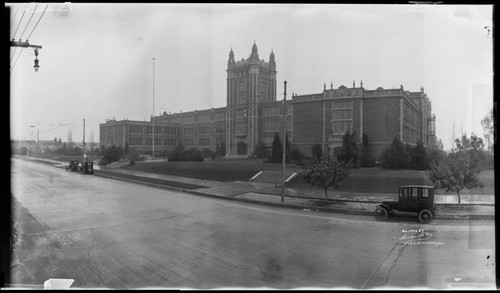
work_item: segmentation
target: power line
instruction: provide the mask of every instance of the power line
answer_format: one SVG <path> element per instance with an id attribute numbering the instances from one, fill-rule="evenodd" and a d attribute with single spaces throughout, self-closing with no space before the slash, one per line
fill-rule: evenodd
<path id="1" fill-rule="evenodd" d="M 26 11 L 27 5 L 26 5 L 21 18 L 19 22 L 17 27 L 13 36 L 13 39 L 15 39 L 15 36 L 19 27 L 21 23 L 23 18 Z"/>
<path id="2" fill-rule="evenodd" d="M 31 21 L 34 15 L 35 15 L 36 9 L 38 5 L 37 3 L 36 5 L 32 15 L 31 16 L 23 32 L 20 37 L 21 40 L 23 38 L 21 37 L 25 34 L 24 33 L 29 25 L 29 24 Z"/>
<path id="3" fill-rule="evenodd" d="M 44 14 L 47 9 L 49 4 L 47 4 L 41 16 L 38 21 L 35 25 L 33 29 L 26 39 L 26 41 L 28 41 L 31 35 L 44 15 Z"/>
<path id="4" fill-rule="evenodd" d="M 13 57 L 14 57 L 18 47 L 15 47 L 14 51 L 10 59 L 10 63 L 12 61 Z"/>
<path id="5" fill-rule="evenodd" d="M 16 6 L 16 12 L 13 18 L 12 19 L 10 26 L 11 28 L 12 26 L 13 22 L 14 24 L 15 16 L 16 18 L 18 11 L 19 13 L 19 6 Z"/>
<path id="6" fill-rule="evenodd" d="M 16 66 L 18 60 L 21 55 L 22 51 L 24 48 L 21 48 L 21 50 L 19 54 L 18 53 L 18 57 L 17 57 L 15 62 L 11 69 L 10 73 L 12 73 L 15 67 L 15 64 Z"/>

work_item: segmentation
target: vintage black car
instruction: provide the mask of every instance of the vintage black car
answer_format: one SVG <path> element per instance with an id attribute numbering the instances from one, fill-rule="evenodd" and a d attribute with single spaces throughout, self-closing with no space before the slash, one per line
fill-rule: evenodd
<path id="1" fill-rule="evenodd" d="M 385 201 L 378 205 L 375 210 L 375 218 L 380 221 L 384 221 L 390 216 L 397 214 L 395 212 L 404 212 L 417 213 L 419 221 L 423 223 L 427 223 L 431 222 L 435 214 L 434 194 L 435 188 L 432 186 L 418 185 L 399 186 L 399 196 L 398 201 Z"/>
<path id="2" fill-rule="evenodd" d="M 66 171 L 78 172 L 79 170 L 79 161 L 77 160 L 72 160 L 70 161 L 68 166 L 66 166 Z"/>
<path id="3" fill-rule="evenodd" d="M 93 168 L 93 162 L 83 162 L 79 169 L 80 173 L 88 174 L 92 174 L 94 173 Z"/>

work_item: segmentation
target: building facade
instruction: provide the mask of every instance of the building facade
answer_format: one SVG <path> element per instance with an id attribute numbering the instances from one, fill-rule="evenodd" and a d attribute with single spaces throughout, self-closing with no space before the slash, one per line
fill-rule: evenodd
<path id="1" fill-rule="evenodd" d="M 380 155 L 383 149 L 389 146 L 395 137 L 410 145 L 416 145 L 419 140 L 426 147 L 436 147 L 435 124 L 435 117 L 432 113 L 431 102 L 425 93 L 423 88 L 418 92 L 405 91 L 402 85 L 399 89 L 384 89 L 380 87 L 374 90 L 364 89 L 362 82 L 357 88 L 354 81 L 351 89 L 343 85 L 334 89 L 332 84 L 329 90 L 325 85 L 322 93 L 306 95 L 298 95 L 293 97 L 293 146 L 310 155 L 313 144 L 318 144 L 322 146 L 324 152 L 331 152 L 342 146 L 342 137 L 346 131 L 354 132 L 358 143 L 361 144 L 363 135 L 367 136 L 369 145 L 375 156 Z"/>
<path id="2" fill-rule="evenodd" d="M 247 156 L 253 154 L 256 146 L 263 142 L 270 151 L 275 133 L 282 135 L 283 129 L 283 115 L 285 111 L 287 136 L 293 147 L 299 149 L 307 155 L 311 155 L 311 147 L 316 144 L 322 145 L 323 152 L 332 153 L 342 145 L 342 137 L 346 131 L 355 132 L 358 144 L 362 142 L 363 134 L 368 137 L 370 147 L 376 157 L 397 137 L 404 143 L 414 145 L 419 141 L 427 147 L 435 147 L 437 143 L 435 133 L 435 117 L 432 113 L 431 101 L 422 87 L 420 91 L 412 92 L 405 90 L 401 85 L 399 89 L 384 89 L 380 87 L 374 90 L 364 89 L 362 82 L 357 88 L 354 81 L 350 88 L 343 85 L 334 89 L 332 83 L 329 90 L 325 84 L 322 92 L 314 94 L 294 95 L 283 104 L 283 100 L 277 101 L 276 66 L 274 52 L 270 53 L 268 62 L 259 59 L 257 46 L 254 42 L 249 58 L 235 61 L 234 52 L 230 50 L 227 68 L 227 107 L 171 114 L 163 113 L 163 115 L 152 117 L 150 121 L 109 120 L 100 125 L 100 144 L 106 146 L 128 144 L 129 148 L 144 153 L 153 153 L 153 119 L 154 121 L 154 152 L 156 156 L 164 151 L 171 153 L 179 142 L 186 148 L 215 151 L 223 147 L 227 156 Z"/>

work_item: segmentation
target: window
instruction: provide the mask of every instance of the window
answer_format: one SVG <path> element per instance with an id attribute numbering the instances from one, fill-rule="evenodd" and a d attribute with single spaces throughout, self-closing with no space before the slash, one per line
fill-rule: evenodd
<path id="1" fill-rule="evenodd" d="M 146 130 L 146 133 L 151 134 L 152 132 L 152 126 L 145 126 Z"/>
<path id="2" fill-rule="evenodd" d="M 272 145 L 274 138 L 274 136 L 264 136 L 264 141 L 263 141 L 265 145 L 270 146 L 268 145 Z"/>
<path id="3" fill-rule="evenodd" d="M 199 127 L 198 132 L 198 134 L 202 135 L 209 134 L 209 127 Z"/>
<path id="4" fill-rule="evenodd" d="M 165 146 L 176 146 L 177 142 L 176 143 L 176 139 L 170 138 L 166 138 L 165 141 Z"/>
<path id="5" fill-rule="evenodd" d="M 162 127 L 156 126 L 155 127 L 155 134 L 162 134 Z"/>
<path id="6" fill-rule="evenodd" d="M 247 125 L 245 124 L 237 124 L 236 127 L 236 133 L 239 134 L 246 134 L 247 132 Z"/>
<path id="7" fill-rule="evenodd" d="M 133 146 L 137 146 L 142 145 L 142 138 L 132 137 L 130 137 L 129 140 L 129 145 Z"/>
<path id="8" fill-rule="evenodd" d="M 187 138 L 183 140 L 183 145 L 187 147 L 192 147 L 193 145 L 193 139 L 191 138 Z"/>
<path id="9" fill-rule="evenodd" d="M 152 145 L 152 138 L 146 138 L 146 145 L 149 145 L 147 146 Z"/>
<path id="10" fill-rule="evenodd" d="M 427 198 L 428 196 L 429 198 L 429 194 L 428 189 L 424 188 L 421 189 L 422 193 L 421 197 Z"/>
<path id="11" fill-rule="evenodd" d="M 177 128 L 171 127 L 165 127 L 165 134 L 170 135 L 177 135 Z"/>
<path id="12" fill-rule="evenodd" d="M 265 122 L 264 125 L 264 132 L 276 132 L 280 130 L 280 123 L 278 122 Z"/>
<path id="13" fill-rule="evenodd" d="M 272 107 L 268 108 L 263 108 L 263 116 L 267 117 L 270 116 L 280 116 L 281 114 L 280 107 Z"/>
<path id="14" fill-rule="evenodd" d="M 224 138 L 216 138 L 216 146 L 223 145 L 225 145 L 225 141 Z"/>
<path id="15" fill-rule="evenodd" d="M 155 146 L 161 146 L 161 140 L 163 139 L 159 138 L 155 138 L 154 140 L 155 142 Z"/>
<path id="16" fill-rule="evenodd" d="M 182 123 L 185 124 L 190 123 L 194 123 L 194 116 L 190 115 L 191 116 L 186 116 L 182 117 Z"/>
<path id="17" fill-rule="evenodd" d="M 130 125 L 129 128 L 129 133 L 134 133 L 138 134 L 142 133 L 142 126 L 132 125 Z"/>
<path id="18" fill-rule="evenodd" d="M 216 127 L 215 132 L 218 133 L 225 133 L 226 131 L 226 125 L 225 123 L 221 124 L 223 123 L 219 123 L 215 125 L 217 126 Z"/>
<path id="19" fill-rule="evenodd" d="M 242 118 L 247 117 L 247 109 L 237 109 L 236 112 L 236 118 Z"/>
<path id="20" fill-rule="evenodd" d="M 193 128 L 184 128 L 183 130 L 183 134 L 186 135 L 193 135 Z"/>
<path id="21" fill-rule="evenodd" d="M 198 122 L 209 122 L 210 120 L 210 114 L 201 114 L 203 115 L 199 115 L 198 118 Z"/>
<path id="22" fill-rule="evenodd" d="M 218 121 L 225 120 L 226 113 L 224 112 L 218 112 L 220 113 L 216 113 L 215 116 L 215 120 Z"/>
<path id="23" fill-rule="evenodd" d="M 199 140 L 198 145 L 201 146 L 209 146 L 210 144 L 210 139 L 208 138 L 199 138 Z"/>

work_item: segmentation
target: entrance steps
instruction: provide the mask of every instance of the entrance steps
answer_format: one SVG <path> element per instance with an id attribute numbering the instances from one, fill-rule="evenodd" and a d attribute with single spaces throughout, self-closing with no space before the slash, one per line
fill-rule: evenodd
<path id="1" fill-rule="evenodd" d="M 282 180 L 282 171 L 278 170 L 269 170 L 265 171 L 260 171 L 249 180 L 250 182 L 271 183 L 275 184 L 275 187 L 280 186 L 281 186 Z M 297 173 L 292 171 L 285 171 L 284 177 L 285 179 L 285 184 L 289 182 L 294 179 L 297 175 Z"/>

